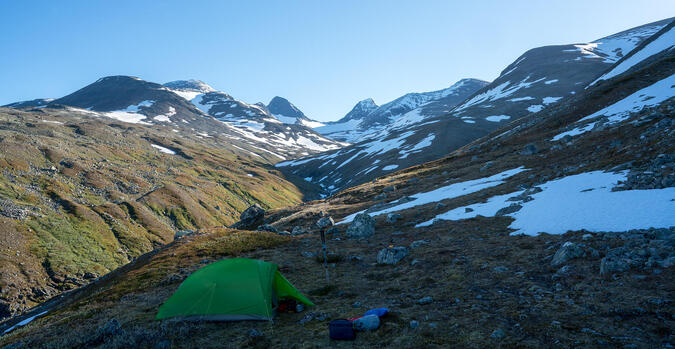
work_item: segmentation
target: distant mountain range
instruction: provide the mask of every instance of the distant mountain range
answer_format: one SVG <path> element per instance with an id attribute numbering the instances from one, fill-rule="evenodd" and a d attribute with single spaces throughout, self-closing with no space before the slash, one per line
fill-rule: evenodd
<path id="1" fill-rule="evenodd" d="M 318 132 L 334 139 L 351 142 L 356 142 L 370 137 L 395 122 L 400 122 L 400 118 L 407 113 L 424 105 L 424 110 L 420 113 L 419 118 L 436 115 L 448 110 L 490 83 L 476 79 L 463 79 L 447 88 L 436 91 L 420 93 L 409 93 L 383 105 L 377 106 L 373 100 L 369 98 L 357 103 L 351 111 L 338 121 L 328 123 L 324 126 L 316 128 Z"/>
<path id="2" fill-rule="evenodd" d="M 497 79 L 490 83 L 472 79 L 462 80 L 448 89 L 422 94 L 408 94 L 378 108 L 372 100 L 361 101 L 340 121 L 316 129 L 329 137 L 354 142 L 350 146 L 303 158 L 278 163 L 277 167 L 286 173 L 322 186 L 328 193 L 366 182 L 387 173 L 436 159 L 519 118 L 544 110 L 582 91 L 623 58 L 629 57 L 632 51 L 670 23 L 672 18 L 630 29 L 589 43 L 548 46 L 531 49 L 505 68 Z M 671 37 L 662 40 L 673 42 Z"/>
<path id="3" fill-rule="evenodd" d="M 101 79 L 69 95 L 56 99 L 40 99 L 9 104 L 8 107 L 20 108 L 43 107 L 69 107 L 98 116 L 111 118 L 130 123 L 168 125 L 174 127 L 177 132 L 194 132 L 204 137 L 212 137 L 216 134 L 223 135 L 246 145 L 242 151 L 250 152 L 273 161 L 278 161 L 342 147 L 344 143 L 327 138 L 312 130 L 307 124 L 313 125 L 318 124 L 302 115 L 292 121 L 287 117 L 273 115 L 263 103 L 250 104 L 237 100 L 228 94 L 214 89 L 202 81 L 194 80 L 173 81 L 163 85 L 128 76 L 109 76 Z M 293 108 L 299 112 L 291 103 L 277 96 L 273 101 L 272 107 L 283 111 Z"/>

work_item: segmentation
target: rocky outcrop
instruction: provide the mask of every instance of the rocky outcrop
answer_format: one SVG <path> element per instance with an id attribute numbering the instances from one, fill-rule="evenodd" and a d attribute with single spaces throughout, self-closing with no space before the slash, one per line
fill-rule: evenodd
<path id="1" fill-rule="evenodd" d="M 254 204 L 241 213 L 240 217 L 240 221 L 232 225 L 231 228 L 240 229 L 255 229 L 261 223 L 265 213 L 265 211 L 262 207 L 257 204 Z"/>

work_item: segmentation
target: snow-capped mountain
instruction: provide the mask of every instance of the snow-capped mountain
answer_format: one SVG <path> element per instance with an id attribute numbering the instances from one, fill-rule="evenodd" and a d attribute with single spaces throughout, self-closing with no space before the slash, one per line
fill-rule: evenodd
<path id="1" fill-rule="evenodd" d="M 224 136 L 239 142 L 239 147 L 243 147 L 245 153 L 253 153 L 275 162 L 341 147 L 343 144 L 324 137 L 302 124 L 286 125 L 273 117 L 264 105 L 245 103 L 198 80 L 173 81 L 163 85 L 128 76 L 111 76 L 102 78 L 91 84 L 67 96 L 53 100 L 41 100 L 13 103 L 9 107 L 47 107 L 66 106 L 77 108 L 78 112 L 103 117 L 107 117 L 130 123 L 154 124 L 172 127 L 177 132 L 192 132 L 208 138 L 217 135 Z"/>
<path id="2" fill-rule="evenodd" d="M 187 100 L 204 113 L 231 126 L 244 138 L 265 143 L 280 149 L 287 149 L 289 154 L 293 157 L 339 148 L 346 144 L 344 144 L 325 137 L 312 130 L 309 126 L 313 121 L 305 117 L 298 109 L 285 99 L 288 109 L 293 109 L 301 114 L 302 118 L 296 118 L 299 122 L 287 123 L 288 119 L 280 120 L 279 116 L 273 115 L 266 105 L 261 103 L 251 104 L 237 100 L 228 94 L 214 89 L 201 81 L 188 80 L 186 81 L 174 81 L 163 85 L 176 94 Z M 282 97 L 277 97 L 278 101 L 272 106 L 284 110 L 281 105 Z"/>
<path id="3" fill-rule="evenodd" d="M 406 113 L 423 105 L 434 104 L 438 107 L 448 109 L 488 84 L 488 82 L 476 79 L 463 79 L 447 88 L 435 91 L 420 93 L 409 93 L 383 105 L 377 106 L 373 100 L 369 98 L 357 103 L 354 108 L 341 119 L 335 122 L 331 122 L 322 127 L 318 127 L 317 131 L 331 138 L 351 142 L 361 140 L 375 134 L 388 126 Z M 432 116 L 438 112 L 437 108 L 425 109 L 424 116 Z"/>
<path id="4" fill-rule="evenodd" d="M 340 139 L 355 139 L 359 137 L 366 140 L 341 149 L 296 160 L 282 162 L 276 165 L 282 170 L 319 185 L 331 192 L 365 182 L 387 173 L 436 159 L 485 135 L 509 122 L 546 109 L 580 92 L 593 81 L 607 71 L 624 57 L 628 60 L 632 50 L 671 23 L 672 18 L 631 29 L 585 44 L 546 46 L 529 50 L 504 69 L 498 78 L 453 106 L 440 100 L 425 103 L 411 96 L 405 96 L 395 102 L 406 101 L 412 108 L 387 123 L 377 123 L 387 118 L 372 116 L 385 108 L 386 104 L 371 112 L 365 119 L 352 119 L 318 128 L 319 132 Z M 362 123 L 372 126 L 364 130 L 359 127 Z"/>
<path id="5" fill-rule="evenodd" d="M 312 128 L 323 126 L 323 123 L 310 119 L 292 103 L 283 97 L 275 96 L 266 107 L 271 114 L 280 121 L 287 124 L 300 124 Z"/>

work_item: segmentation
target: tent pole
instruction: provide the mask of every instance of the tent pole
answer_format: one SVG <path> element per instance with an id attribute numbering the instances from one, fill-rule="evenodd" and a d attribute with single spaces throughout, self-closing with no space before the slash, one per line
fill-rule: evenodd
<path id="1" fill-rule="evenodd" d="M 327 260 L 327 251 L 325 235 L 325 228 L 322 228 L 320 232 L 321 239 L 322 245 L 322 252 L 323 252 L 325 275 L 327 284 L 330 284 L 329 275 L 328 265 Z"/>

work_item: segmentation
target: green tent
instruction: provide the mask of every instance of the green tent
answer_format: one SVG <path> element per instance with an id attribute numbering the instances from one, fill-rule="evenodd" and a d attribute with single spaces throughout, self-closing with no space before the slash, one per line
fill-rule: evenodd
<path id="1" fill-rule="evenodd" d="M 178 289 L 159 309 L 156 319 L 162 319 L 176 317 L 195 319 L 228 321 L 229 320 L 270 320 L 274 315 L 273 304 L 278 300 L 290 298 L 309 306 L 314 306 L 312 302 L 300 293 L 277 269 L 277 265 L 263 261 L 243 258 L 227 259 L 204 266 L 192 274 L 180 285 Z"/>

